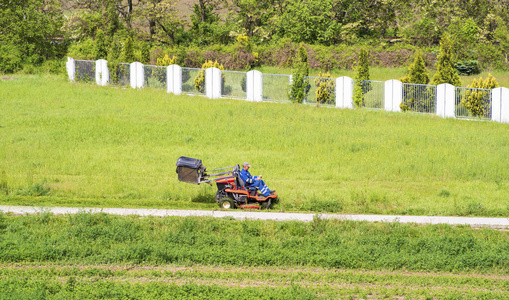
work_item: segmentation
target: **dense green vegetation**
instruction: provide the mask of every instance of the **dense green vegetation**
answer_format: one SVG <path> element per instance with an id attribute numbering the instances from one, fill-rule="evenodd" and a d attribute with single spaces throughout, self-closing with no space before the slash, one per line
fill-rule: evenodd
<path id="1" fill-rule="evenodd" d="M 67 299 L 72 297 L 81 299 L 126 298 L 196 299 L 208 298 L 245 299 L 301 299 L 353 297 L 429 299 L 506 299 L 508 295 L 508 232 L 443 225 L 426 226 L 316 219 L 312 222 L 239 221 L 223 219 L 192 217 L 140 218 L 135 216 L 125 217 L 83 212 L 76 215 L 57 216 L 43 212 L 34 215 L 18 216 L 0 214 L 0 290 L 2 299 Z"/>
<path id="2" fill-rule="evenodd" d="M 43 212 L 35 215 L 15 216 L 0 214 L 0 288 L 3 298 L 59 298 L 151 298 L 192 299 L 205 297 L 235 299 L 265 298 L 292 299 L 334 298 L 348 296 L 381 298 L 403 296 L 410 298 L 485 299 L 503 299 L 508 297 L 508 233 L 503 231 L 482 230 L 444 225 L 422 226 L 393 223 L 372 223 L 316 219 L 312 222 L 238 221 L 226 219 L 192 217 L 182 218 L 177 217 L 155 218 L 124 217 L 83 212 L 76 215 L 56 216 Z"/>
<path id="3" fill-rule="evenodd" d="M 164 90 L 151 89 L 137 90 L 68 83 L 62 79 L 23 76 L 0 82 L 0 202 L 6 204 L 127 207 L 190 208 L 215 208 L 215 186 L 197 186 L 179 182 L 175 173 L 175 161 L 182 155 L 200 158 L 210 168 L 224 167 L 247 161 L 251 162 L 253 174 L 263 174 L 269 187 L 278 191 L 282 200 L 274 208 L 284 211 L 305 211 L 354 213 L 507 216 L 509 207 L 507 200 L 509 169 L 500 167 L 507 164 L 509 147 L 507 125 L 489 122 L 473 122 L 439 118 L 427 115 L 389 113 L 384 111 L 331 109 L 300 105 L 249 102 L 233 100 L 212 100 L 200 97 L 168 95 Z M 252 121 L 257 125 L 250 131 L 233 125 Z"/>
<path id="4" fill-rule="evenodd" d="M 311 67 L 329 70 L 336 68 L 353 68 L 357 60 L 359 45 L 367 46 L 370 53 L 370 64 L 374 66 L 402 66 L 409 63 L 412 52 L 421 47 L 429 67 L 436 58 L 439 42 L 443 36 L 450 36 L 457 71 L 471 73 L 479 68 L 507 68 L 507 53 L 509 49 L 509 7 L 498 0 L 453 1 L 398 0 L 384 1 L 308 0 L 265 0 L 261 1 L 241 0 L 197 0 L 192 2 L 175 0 L 103 1 L 24 0 L 0 2 L 0 72 L 11 72 L 23 69 L 27 73 L 34 72 L 34 66 L 44 65 L 45 70 L 57 71 L 59 63 L 55 59 L 68 55 L 77 58 L 96 59 L 100 57 L 113 61 L 123 59 L 154 63 L 166 53 L 176 54 L 183 65 L 198 67 L 207 60 L 217 60 L 228 69 L 242 69 L 262 65 L 281 66 L 290 63 L 289 59 L 296 53 L 299 43 L 306 43 Z M 118 49 L 128 47 L 133 49 L 134 56 L 120 56 Z"/>
<path id="5" fill-rule="evenodd" d="M 177 217 L 156 218 L 122 217 L 103 214 L 80 213 L 75 215 L 57 216 L 45 212 L 28 216 L 15 216 L 1 215 L 0 261 L 6 263 L 44 263 L 57 262 L 68 264 L 164 264 L 228 266 L 261 266 L 284 267 L 300 266 L 349 269 L 378 270 L 401 270 L 447 272 L 467 272 L 509 274 L 508 232 L 483 230 L 445 225 L 424 226 L 393 223 L 374 223 L 316 219 L 312 222 L 240 221 L 225 219 L 194 217 L 181 218 Z"/>

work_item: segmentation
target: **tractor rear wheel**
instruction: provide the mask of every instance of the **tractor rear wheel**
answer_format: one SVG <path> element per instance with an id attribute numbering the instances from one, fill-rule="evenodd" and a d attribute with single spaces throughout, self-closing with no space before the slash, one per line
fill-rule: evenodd
<path id="1" fill-rule="evenodd" d="M 231 198 L 227 197 L 223 197 L 219 202 L 219 206 L 224 209 L 232 209 L 236 208 L 234 201 Z"/>

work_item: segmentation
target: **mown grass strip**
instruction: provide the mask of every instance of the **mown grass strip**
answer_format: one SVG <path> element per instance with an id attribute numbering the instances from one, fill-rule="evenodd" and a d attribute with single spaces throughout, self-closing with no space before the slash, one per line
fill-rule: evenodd
<path id="1" fill-rule="evenodd" d="M 467 227 L 453 227 L 446 225 L 423 226 L 392 223 L 373 223 L 315 219 L 311 223 L 262 221 L 239 221 L 224 219 L 189 217 L 143 218 L 84 213 L 66 216 L 57 216 L 47 213 L 23 216 L 1 216 L 0 262 L 60 262 L 82 264 L 164 264 L 242 266 L 301 266 L 349 269 L 433 271 L 448 272 L 471 272 L 509 274 L 509 245 L 507 232 L 484 229 L 478 230 Z"/>
<path id="2" fill-rule="evenodd" d="M 134 266 L 64 266 L 52 265 L 34 266 L 22 265 L 0 265 L 0 286 L 16 286 L 11 280 L 16 279 L 20 282 L 13 290 L 30 292 L 33 285 L 53 296 L 77 296 L 90 289 L 97 290 L 92 295 L 98 298 L 150 294 L 153 288 L 164 295 L 175 292 L 181 296 L 189 295 L 191 299 L 196 292 L 229 298 L 235 297 L 251 297 L 263 294 L 263 297 L 334 298 L 347 296 L 351 297 L 390 298 L 398 297 L 415 298 L 448 298 L 452 299 L 477 298 L 502 299 L 509 296 L 507 289 L 507 278 L 495 276 L 478 275 L 462 276 L 447 274 L 349 271 L 345 270 L 297 268 L 276 269 L 272 268 L 238 268 L 155 266 L 138 267 Z M 114 293 L 105 293 L 106 286 L 112 289 Z M 116 294 L 120 287 L 125 290 L 124 294 Z"/>
<path id="3" fill-rule="evenodd" d="M 500 167 L 509 164 L 509 132 L 506 125 L 490 122 L 472 122 L 419 115 L 367 110 L 344 110 L 295 105 L 264 103 L 170 95 L 161 90 L 150 89 L 138 90 L 70 83 L 64 80 L 37 76 L 22 76 L 0 83 L 0 202 L 4 204 L 25 205 L 52 205 L 116 207 L 213 208 L 215 188 L 207 185 L 196 186 L 179 182 L 174 171 L 176 159 L 182 155 L 201 158 L 209 168 L 229 166 L 246 161 L 251 161 L 253 174 L 263 174 L 270 188 L 276 189 L 282 197 L 276 209 L 287 211 L 334 212 L 379 214 L 508 216 L 509 168 Z"/>

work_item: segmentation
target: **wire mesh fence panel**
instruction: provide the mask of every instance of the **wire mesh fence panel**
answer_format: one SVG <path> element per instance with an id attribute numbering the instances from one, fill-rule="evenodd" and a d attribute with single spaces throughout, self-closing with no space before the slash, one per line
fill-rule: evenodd
<path id="1" fill-rule="evenodd" d="M 384 109 L 384 82 L 380 81 L 360 80 L 353 80 L 352 87 L 354 94 L 355 99 L 355 93 L 357 84 L 359 84 L 362 93 L 362 97 L 360 105 L 363 107 L 374 109 Z"/>
<path id="2" fill-rule="evenodd" d="M 121 63 L 119 64 L 117 81 L 118 80 L 117 84 L 123 86 L 129 86 L 130 84 L 130 64 L 125 63 Z"/>
<path id="3" fill-rule="evenodd" d="M 95 61 L 79 60 L 75 60 L 75 80 L 77 81 L 90 82 L 94 82 L 95 80 Z"/>
<path id="4" fill-rule="evenodd" d="M 144 87 L 162 88 L 166 88 L 167 81 L 167 67 L 161 66 L 145 65 L 143 66 L 144 70 Z"/>
<path id="5" fill-rule="evenodd" d="M 221 71 L 222 75 L 221 97 L 225 97 L 243 99 L 247 99 L 246 86 L 246 78 L 247 72 L 229 71 Z"/>
<path id="6" fill-rule="evenodd" d="M 311 76 L 306 78 L 309 84 L 309 91 L 306 97 L 306 103 L 311 104 L 335 105 L 335 89 L 336 85 L 335 78 L 321 77 L 313 77 Z"/>
<path id="7" fill-rule="evenodd" d="M 263 97 L 263 101 L 274 101 L 287 102 L 289 101 L 288 92 L 289 87 L 290 83 L 290 75 L 270 74 L 262 74 Z"/>
<path id="8" fill-rule="evenodd" d="M 413 112 L 422 113 L 436 114 L 437 98 L 437 89 L 435 85 L 416 84 L 408 83 L 403 83 L 403 96 L 401 108 L 404 111 L 409 111 Z"/>
<path id="9" fill-rule="evenodd" d="M 467 88 L 460 87 L 456 87 L 455 116 L 459 118 L 472 118 L 491 119 L 492 111 L 492 91 L 489 89 Z"/>
<path id="10" fill-rule="evenodd" d="M 182 92 L 189 94 L 205 94 L 205 69 L 193 68 L 188 68 L 182 67 Z"/>

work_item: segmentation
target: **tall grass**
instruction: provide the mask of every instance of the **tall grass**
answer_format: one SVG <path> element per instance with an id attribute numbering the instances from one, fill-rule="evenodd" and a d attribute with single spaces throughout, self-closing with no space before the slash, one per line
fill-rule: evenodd
<path id="1" fill-rule="evenodd" d="M 357 213 L 457 215 L 504 216 L 509 214 L 508 192 L 509 134 L 506 124 L 445 119 L 427 115 L 396 113 L 367 110 L 345 110 L 276 103 L 252 103 L 235 100 L 212 100 L 197 96 L 174 96 L 155 89 L 136 90 L 72 83 L 50 77 L 30 76 L 0 82 L 0 202 L 8 204 L 95 206 L 213 208 L 215 188 L 207 185 L 197 186 L 179 182 L 175 173 L 175 162 L 180 155 L 200 158 L 209 169 L 230 166 L 249 160 L 254 175 L 262 174 L 269 187 L 277 190 L 282 199 L 276 209 L 288 211 L 313 211 Z"/>

